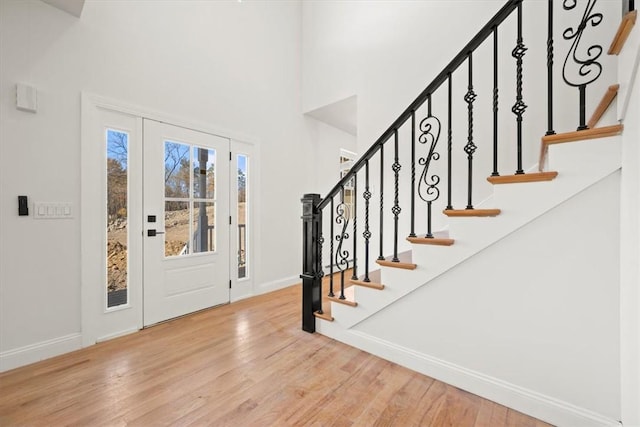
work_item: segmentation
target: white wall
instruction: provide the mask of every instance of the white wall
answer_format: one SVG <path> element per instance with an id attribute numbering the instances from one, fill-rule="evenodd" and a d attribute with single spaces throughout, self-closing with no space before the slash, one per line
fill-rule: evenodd
<path id="1" fill-rule="evenodd" d="M 637 67 L 640 60 L 640 30 L 636 24 L 620 56 L 620 77 L 621 91 L 618 110 L 622 113 L 626 93 L 631 92 L 624 122 L 625 129 L 623 135 L 623 169 L 621 185 L 621 293 L 620 297 L 621 313 L 621 350 L 622 364 L 621 368 L 622 388 L 622 421 L 625 426 L 640 426 L 640 362 L 640 265 L 638 261 L 640 257 L 640 150 L 638 146 L 640 139 L 640 127 L 638 121 L 640 114 L 640 71 Z"/>
<path id="2" fill-rule="evenodd" d="M 557 406 L 584 416 L 595 415 L 598 420 L 620 420 L 619 254 L 620 234 L 619 227 L 620 173 L 616 172 L 449 271 L 354 327 L 355 334 L 360 333 L 368 340 L 396 350 L 395 359 L 416 361 L 413 367 L 437 378 L 442 369 L 433 371 L 429 361 L 438 361 L 451 372 L 459 371 L 467 386 L 485 382 L 485 386 L 471 391 L 500 402 L 501 393 L 494 394 L 491 384 L 510 391 L 508 399 L 512 405 L 524 396 L 545 402 L 549 409 Z M 528 413 L 543 418 L 551 412 Z M 559 419 L 546 420 L 555 424 Z M 598 425 L 585 421 L 583 425 Z"/>
<path id="3" fill-rule="evenodd" d="M 298 281 L 300 236 L 299 220 L 301 195 L 315 186 L 315 165 L 296 161 L 313 153 L 300 110 L 300 68 L 301 4 L 287 1 L 260 2 L 108 1 L 87 1 L 80 20 L 37 0 L 3 0 L 0 4 L 0 140 L 0 354 L 80 332 L 80 182 L 80 92 L 85 91 L 148 109 L 243 134 L 260 145 L 261 159 L 260 191 L 256 192 L 261 224 L 256 240 L 256 289 L 260 291 Z M 65 201 L 74 204 L 74 220 L 38 220 L 17 216 L 16 196 L 24 194 L 32 201 Z M 39 110 L 36 115 L 15 109 L 15 83 L 25 82 L 37 87 Z"/>

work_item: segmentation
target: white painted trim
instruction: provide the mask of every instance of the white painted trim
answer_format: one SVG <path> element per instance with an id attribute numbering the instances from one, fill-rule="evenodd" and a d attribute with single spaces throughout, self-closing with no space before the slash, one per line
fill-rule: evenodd
<path id="1" fill-rule="evenodd" d="M 635 55 L 635 59 L 631 73 L 631 76 L 625 95 L 618 119 L 623 122 L 625 118 L 633 92 L 634 85 L 636 82 L 636 78 L 638 74 L 638 70 L 640 67 L 640 45 L 637 50 Z"/>
<path id="2" fill-rule="evenodd" d="M 291 286 L 295 284 L 301 283 L 301 279 L 297 276 L 293 276 L 284 278 L 265 283 L 257 286 L 258 290 L 257 294 L 261 294 L 285 288 L 286 287 Z"/>
<path id="3" fill-rule="evenodd" d="M 0 353 L 0 373 L 12 369 L 30 364 L 49 358 L 80 349 L 82 346 L 82 337 L 80 333 L 76 333 L 44 341 Z"/>
<path id="4" fill-rule="evenodd" d="M 441 381 L 555 425 L 564 426 L 597 427 L 619 427 L 623 424 L 616 420 L 607 418 L 586 409 L 501 380 L 392 343 L 358 331 L 344 331 L 330 322 L 318 321 L 318 332 L 357 348 Z"/>

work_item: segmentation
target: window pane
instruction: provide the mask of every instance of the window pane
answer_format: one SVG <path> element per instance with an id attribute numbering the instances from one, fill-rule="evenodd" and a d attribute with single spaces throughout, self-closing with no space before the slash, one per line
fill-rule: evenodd
<path id="1" fill-rule="evenodd" d="M 190 219 L 189 202 L 173 201 L 165 201 L 165 256 L 172 256 L 187 255 L 189 252 L 189 227 Z"/>
<path id="2" fill-rule="evenodd" d="M 193 226 L 194 234 L 193 238 L 194 244 L 194 248 L 193 253 L 215 251 L 215 203 L 207 202 L 194 202 L 194 213 Z"/>
<path id="3" fill-rule="evenodd" d="M 190 184 L 189 180 L 190 176 L 189 172 L 190 168 L 190 156 L 189 158 L 190 149 L 189 145 L 182 144 L 175 142 L 165 141 L 165 151 L 164 155 L 165 167 L 165 197 L 185 198 L 189 197 L 189 192 Z"/>
<path id="4" fill-rule="evenodd" d="M 193 179 L 194 198 L 205 199 L 214 199 L 215 179 L 215 165 L 216 155 L 215 150 L 197 147 L 193 147 L 193 160 L 194 164 L 193 169 L 194 174 Z"/>
<path id="5" fill-rule="evenodd" d="M 248 157 L 244 155 L 238 155 L 237 162 L 238 208 L 237 206 L 238 226 L 238 245 L 237 249 L 238 257 L 238 278 L 243 278 L 247 277 L 247 249 L 246 251 L 247 237 L 246 230 L 247 224 L 247 189 Z"/>
<path id="6" fill-rule="evenodd" d="M 127 291 L 128 285 L 127 275 L 128 271 L 128 166 L 128 142 L 129 134 L 109 129 L 106 134 L 107 158 L 106 170 L 107 176 L 107 307 L 113 307 L 127 303 L 128 299 Z"/>

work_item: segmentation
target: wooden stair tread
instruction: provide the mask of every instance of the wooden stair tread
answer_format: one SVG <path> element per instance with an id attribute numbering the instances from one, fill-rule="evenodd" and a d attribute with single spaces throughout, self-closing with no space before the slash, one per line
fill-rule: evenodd
<path id="1" fill-rule="evenodd" d="M 613 39 L 608 51 L 608 55 L 618 55 L 621 51 L 631 31 L 635 24 L 637 17 L 637 10 L 633 10 L 625 14 Z"/>
<path id="2" fill-rule="evenodd" d="M 501 176 L 490 176 L 486 180 L 493 184 L 505 184 L 518 183 L 537 182 L 548 181 L 552 180 L 556 178 L 559 172 L 553 172 L 549 171 L 545 172 L 530 173 Z"/>
<path id="3" fill-rule="evenodd" d="M 446 209 L 442 212 L 446 215 L 450 217 L 491 217 L 499 215 L 501 213 L 501 209 L 462 209 L 458 210 L 454 209 Z"/>
<path id="4" fill-rule="evenodd" d="M 357 307 L 357 302 L 355 302 L 355 288 L 352 286 L 346 286 L 344 289 L 344 293 L 345 299 L 339 299 L 340 291 L 339 286 L 334 291 L 335 296 L 327 296 L 327 299 L 330 301 L 346 305 L 353 307 Z"/>
<path id="5" fill-rule="evenodd" d="M 413 269 L 418 268 L 416 264 L 412 263 L 412 251 L 407 251 L 398 254 L 399 262 L 393 262 L 391 257 L 387 257 L 383 260 L 377 259 L 376 263 L 383 266 L 397 268 L 413 270 Z"/>
<path id="6" fill-rule="evenodd" d="M 589 129 L 595 128 L 599 121 L 611 104 L 616 97 L 620 86 L 619 84 L 615 84 L 608 87 L 608 88 L 596 109 L 587 124 Z"/>
<path id="7" fill-rule="evenodd" d="M 321 313 L 317 311 L 313 313 L 316 318 L 319 318 L 330 322 L 334 321 L 334 319 L 331 314 L 331 303 L 328 301 L 323 301 L 322 306 L 322 310 L 323 312 Z"/>
<path id="8" fill-rule="evenodd" d="M 619 135 L 623 129 L 623 124 L 617 124 L 615 125 L 605 126 L 596 128 L 551 135 L 546 135 L 542 137 L 542 143 L 548 145 L 585 140 Z"/>
<path id="9" fill-rule="evenodd" d="M 369 282 L 365 282 L 364 280 L 351 280 L 351 283 L 355 285 L 360 286 L 366 287 L 379 290 L 383 290 L 385 286 L 381 283 L 373 281 L 372 282 L 371 277 Z"/>
<path id="10" fill-rule="evenodd" d="M 420 237 L 407 237 L 408 241 L 414 244 L 424 244 L 429 245 L 446 246 L 450 246 L 454 244 L 454 239 L 446 238 L 432 237 L 434 238 Z"/>

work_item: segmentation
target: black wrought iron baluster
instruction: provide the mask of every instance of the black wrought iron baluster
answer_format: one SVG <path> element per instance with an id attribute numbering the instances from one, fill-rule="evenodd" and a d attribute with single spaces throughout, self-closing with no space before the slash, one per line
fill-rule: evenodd
<path id="1" fill-rule="evenodd" d="M 493 169 L 492 176 L 499 176 L 498 165 L 498 106 L 499 92 L 498 85 L 498 38 L 497 27 L 493 27 L 493 68 L 494 72 L 493 81 L 493 150 Z"/>
<path id="2" fill-rule="evenodd" d="M 383 231 L 383 227 L 384 207 L 383 209 L 384 196 L 383 192 L 384 186 L 384 143 L 380 147 L 380 192 L 379 201 L 380 199 L 379 208 L 380 215 L 379 232 L 379 246 L 380 248 L 379 253 L 378 260 L 385 260 L 384 254 L 383 241 L 384 236 Z"/>
<path id="3" fill-rule="evenodd" d="M 453 210 L 452 201 L 452 104 L 453 100 L 452 95 L 452 74 L 448 72 L 447 82 L 448 80 L 448 110 L 447 114 L 448 120 L 447 131 L 448 135 L 447 144 L 448 161 L 447 174 L 447 183 L 448 199 L 446 209 L 449 210 Z"/>
<path id="4" fill-rule="evenodd" d="M 439 119 L 432 115 L 431 102 L 431 97 L 429 94 L 428 99 L 428 115 L 420 122 L 420 131 L 419 142 L 427 146 L 428 150 L 427 155 L 419 159 L 419 163 L 423 168 L 418 187 L 418 193 L 421 199 L 427 203 L 427 231 L 426 238 L 434 238 L 432 231 L 432 203 L 439 198 L 440 192 L 437 186 L 440 181 L 440 177 L 435 174 L 429 175 L 429 167 L 432 161 L 437 161 L 440 157 L 439 153 L 435 151 L 439 138 L 441 129 L 441 125 Z"/>
<path id="5" fill-rule="evenodd" d="M 401 209 L 399 205 L 399 174 L 401 167 L 399 160 L 399 150 L 398 131 L 396 128 L 394 134 L 394 162 L 392 166 L 392 169 L 394 173 L 394 205 L 391 210 L 394 216 L 394 249 L 392 262 L 399 262 L 398 253 L 398 228 L 399 216 Z"/>
<path id="6" fill-rule="evenodd" d="M 579 89 L 579 125 L 577 130 L 584 130 L 588 128 L 586 124 L 586 90 L 587 86 L 599 78 L 602 72 L 602 65 L 597 61 L 601 55 L 603 50 L 602 46 L 595 44 L 586 49 L 584 56 L 578 54 L 578 50 L 583 33 L 590 23 L 591 27 L 597 27 L 602 21 L 603 17 L 602 13 L 594 13 L 593 10 L 597 0 L 587 0 L 585 9 L 580 23 L 576 28 L 570 27 L 563 32 L 563 39 L 573 41 L 563 65 L 563 79 L 568 85 Z M 577 0 L 563 0 L 563 10 L 573 10 L 577 5 Z M 578 67 L 573 73 L 568 69 L 572 65 Z M 570 57 L 574 63 L 569 62 Z"/>
<path id="7" fill-rule="evenodd" d="M 635 4 L 634 0 L 629 0 L 628 10 L 631 11 L 635 10 Z"/>
<path id="8" fill-rule="evenodd" d="M 464 99 L 468 107 L 468 136 L 467 143 L 464 148 L 465 153 L 467 154 L 468 164 L 468 190 L 467 205 L 466 209 L 473 209 L 472 196 L 473 166 L 473 155 L 477 148 L 473 140 L 473 103 L 477 96 L 473 89 L 473 67 L 472 52 L 468 52 L 468 90 L 464 97 Z"/>
<path id="9" fill-rule="evenodd" d="M 335 260 L 336 266 L 340 272 L 340 294 L 338 298 L 342 300 L 346 299 L 344 294 L 345 282 L 345 273 L 349 268 L 349 251 L 343 248 L 343 244 L 349 237 L 347 229 L 349 223 L 350 211 L 348 206 L 345 202 L 344 193 L 344 187 L 342 187 L 340 194 L 340 203 L 336 208 L 336 218 L 335 222 L 341 227 L 340 234 L 334 237 L 338 243 Z"/>
<path id="10" fill-rule="evenodd" d="M 352 280 L 358 280 L 357 271 L 357 197 L 358 192 L 357 181 L 357 172 L 353 177 L 352 203 L 351 217 L 353 221 L 353 259 Z"/>
<path id="11" fill-rule="evenodd" d="M 319 294 L 322 295 L 322 280 L 324 276 L 324 272 L 322 264 L 323 254 L 323 245 L 325 240 L 323 236 L 323 226 L 322 221 L 318 221 L 316 235 L 318 236 L 317 247 L 316 270 L 316 277 L 318 281 L 319 285 Z M 317 311 L 320 314 L 324 314 L 322 304 L 319 304 L 319 307 Z"/>
<path id="12" fill-rule="evenodd" d="M 334 291 L 334 197 L 331 197 L 330 204 L 330 213 L 331 211 L 330 220 L 330 255 L 329 264 L 330 272 L 329 281 L 330 285 L 329 292 L 328 296 L 333 297 L 335 296 Z"/>
<path id="13" fill-rule="evenodd" d="M 548 129 L 545 135 L 552 135 L 556 133 L 553 128 L 553 65 L 554 53 L 553 22 L 553 0 L 548 0 L 548 27 L 547 50 L 547 84 L 548 88 L 547 101 Z"/>
<path id="14" fill-rule="evenodd" d="M 366 160 L 365 165 L 365 190 L 363 194 L 363 197 L 365 201 L 365 230 L 363 234 L 365 241 L 365 269 L 364 282 L 370 282 L 369 273 L 369 241 L 371 237 L 371 233 L 369 227 L 369 209 L 370 199 L 372 195 L 369 188 L 369 160 Z"/>
<path id="15" fill-rule="evenodd" d="M 527 49 L 523 43 L 522 30 L 522 3 L 519 3 L 517 10 L 517 40 L 516 47 L 512 50 L 512 55 L 516 60 L 516 102 L 512 108 L 512 112 L 516 115 L 517 125 L 517 167 L 516 174 L 524 174 L 522 158 L 522 129 L 523 115 L 527 107 L 527 106 L 523 101 L 522 89 L 523 89 L 523 58 Z"/>
<path id="16" fill-rule="evenodd" d="M 409 237 L 416 237 L 415 230 L 415 157 L 416 153 L 415 140 L 415 111 L 412 111 L 411 114 L 411 227 Z"/>

